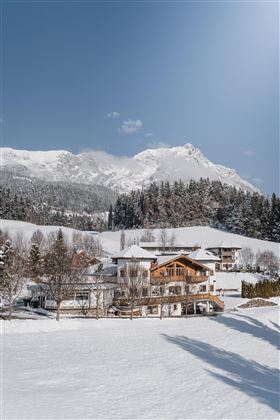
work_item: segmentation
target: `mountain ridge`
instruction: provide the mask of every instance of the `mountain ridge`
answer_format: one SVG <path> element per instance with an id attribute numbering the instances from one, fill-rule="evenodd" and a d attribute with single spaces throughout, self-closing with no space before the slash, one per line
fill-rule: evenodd
<path id="1" fill-rule="evenodd" d="M 126 192 L 148 186 L 151 182 L 172 181 L 177 181 L 181 179 L 186 182 L 203 178 L 208 178 L 212 180 L 218 180 L 224 183 L 252 192 L 259 191 L 256 187 L 240 177 L 235 170 L 212 162 L 197 148 L 188 143 L 183 146 L 154 148 L 147 149 L 131 157 L 118 157 L 102 151 L 85 151 L 75 154 L 69 151 L 63 150 L 37 151 L 19 150 L 11 148 L 1 148 L 1 167 L 10 171 L 15 171 L 17 175 L 30 176 L 57 182 L 64 181 L 85 184 L 93 184 L 104 186 L 118 192 Z"/>

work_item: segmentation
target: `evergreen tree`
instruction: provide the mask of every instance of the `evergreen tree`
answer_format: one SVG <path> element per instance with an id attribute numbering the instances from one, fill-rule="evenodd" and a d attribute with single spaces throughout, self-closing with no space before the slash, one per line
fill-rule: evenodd
<path id="1" fill-rule="evenodd" d="M 113 230 L 113 207 L 114 206 L 110 205 L 108 217 L 108 230 Z"/>
<path id="2" fill-rule="evenodd" d="M 220 228 L 232 232 L 257 238 L 280 241 L 280 201 L 274 193 L 270 201 L 260 194 L 247 192 L 217 181 L 210 181 L 206 178 L 195 181 L 191 180 L 187 185 L 180 181 L 172 185 L 168 182 L 162 182 L 158 186 L 155 182 L 142 191 L 133 191 L 128 194 L 121 194 L 117 199 L 113 210 L 115 227 L 119 229 L 138 228 L 161 228 L 182 226 L 207 225 Z"/>
<path id="3" fill-rule="evenodd" d="M 28 271 L 31 278 L 35 280 L 36 279 L 42 275 L 42 260 L 40 250 L 38 245 L 34 243 L 31 245 L 30 252 L 28 258 L 27 265 L 28 263 Z"/>

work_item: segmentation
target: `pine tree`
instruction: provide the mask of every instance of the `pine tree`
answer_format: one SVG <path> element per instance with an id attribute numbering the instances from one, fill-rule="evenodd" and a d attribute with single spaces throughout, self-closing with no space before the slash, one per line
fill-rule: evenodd
<path id="1" fill-rule="evenodd" d="M 108 217 L 108 230 L 113 230 L 113 207 L 114 206 L 110 205 Z"/>
<path id="2" fill-rule="evenodd" d="M 40 250 L 38 245 L 33 243 L 31 246 L 27 264 L 28 264 L 28 271 L 31 278 L 35 280 L 36 279 L 42 275 L 42 260 Z"/>

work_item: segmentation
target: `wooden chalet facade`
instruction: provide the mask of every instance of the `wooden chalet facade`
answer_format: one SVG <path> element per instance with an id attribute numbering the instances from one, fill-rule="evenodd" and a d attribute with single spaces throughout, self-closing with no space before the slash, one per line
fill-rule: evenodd
<path id="1" fill-rule="evenodd" d="M 179 256 L 164 258 L 159 258 L 157 263 L 152 264 L 150 271 L 151 271 L 151 282 L 164 282 L 167 278 L 169 282 L 175 281 L 176 282 L 189 281 L 195 283 L 205 282 L 211 274 L 211 270 L 207 267 L 191 259 L 184 255 L 179 255 Z"/>
<path id="2" fill-rule="evenodd" d="M 149 281 L 143 288 L 141 295 L 136 303 L 139 310 L 138 312 L 143 316 L 181 316 L 190 313 L 208 313 L 212 311 L 222 311 L 224 307 L 223 303 L 215 294 L 215 282 L 211 281 L 212 271 L 209 267 L 191 259 L 184 255 L 178 255 L 176 256 L 161 256 L 151 263 L 150 270 Z M 115 305 L 121 310 L 129 306 L 129 300 L 123 295 L 115 297 Z"/>
<path id="3" fill-rule="evenodd" d="M 74 267 L 87 266 L 86 270 L 83 275 L 85 281 L 78 284 L 76 288 L 61 305 L 62 310 L 73 310 L 77 311 L 100 308 L 103 314 L 106 308 L 112 314 L 128 316 L 133 311 L 134 316 L 154 316 L 158 317 L 181 316 L 191 314 L 202 313 L 206 314 L 215 311 L 222 311 L 225 303 L 216 296 L 213 268 L 215 261 L 211 261 L 210 266 L 191 258 L 184 254 L 174 255 L 154 255 L 136 245 L 134 245 L 113 256 L 111 262 L 107 261 L 103 263 L 95 258 L 89 258 L 83 253 L 74 253 L 72 262 Z M 57 308 L 55 302 L 50 298 L 47 285 L 43 284 L 30 285 L 31 301 L 39 306 L 48 310 Z M 97 305 L 97 295 L 100 297 Z M 207 254 L 208 259 L 212 256 Z"/>

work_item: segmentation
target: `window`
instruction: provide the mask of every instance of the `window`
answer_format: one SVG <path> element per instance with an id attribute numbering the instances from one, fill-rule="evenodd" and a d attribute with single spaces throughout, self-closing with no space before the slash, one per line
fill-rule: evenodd
<path id="1" fill-rule="evenodd" d="M 174 275 L 174 271 L 173 268 L 167 268 L 166 271 L 168 276 L 173 276 Z"/>
<path id="2" fill-rule="evenodd" d="M 177 310 L 177 304 L 174 304 L 173 307 L 174 310 Z"/>
<path id="3" fill-rule="evenodd" d="M 181 286 L 175 286 L 175 294 L 181 294 Z"/>
<path id="4" fill-rule="evenodd" d="M 201 287 L 200 285 L 200 291 L 202 292 L 206 292 L 206 285 L 202 285 Z"/>
<path id="5" fill-rule="evenodd" d="M 143 292 L 142 290 L 143 296 L 148 296 L 148 288 L 143 288 Z"/>
<path id="6" fill-rule="evenodd" d="M 119 274 L 120 272 L 119 276 L 120 274 L 120 277 L 124 277 L 125 275 L 125 271 L 124 270 L 120 270 Z"/>
<path id="7" fill-rule="evenodd" d="M 186 271 L 181 267 L 176 267 L 176 276 L 183 276 L 184 275 L 184 271 Z"/>
<path id="8" fill-rule="evenodd" d="M 81 291 L 77 291 L 75 295 L 76 295 L 76 300 L 89 300 L 89 291 L 87 290 L 79 290 Z"/>
<path id="9" fill-rule="evenodd" d="M 147 309 L 147 313 L 150 314 L 158 314 L 158 306 L 148 306 Z"/>
<path id="10" fill-rule="evenodd" d="M 160 293 L 161 295 L 165 294 L 165 287 L 164 286 L 160 286 Z"/>
<path id="11" fill-rule="evenodd" d="M 175 287 L 174 286 L 170 286 L 168 290 L 170 295 L 171 293 L 172 295 L 175 294 Z"/>

